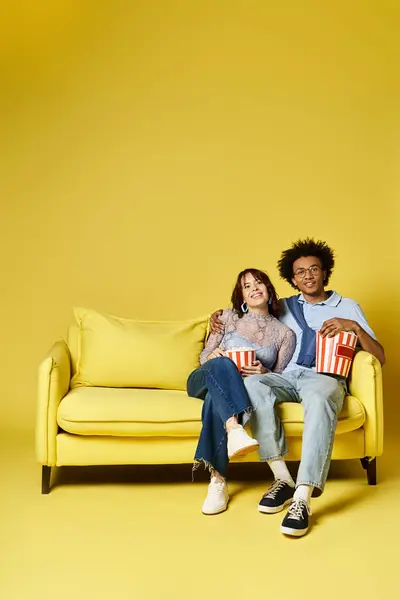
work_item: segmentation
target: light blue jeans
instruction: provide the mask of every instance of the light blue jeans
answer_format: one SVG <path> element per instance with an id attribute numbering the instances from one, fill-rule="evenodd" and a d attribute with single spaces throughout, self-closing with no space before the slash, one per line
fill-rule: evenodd
<path id="1" fill-rule="evenodd" d="M 272 373 L 248 376 L 244 381 L 254 410 L 250 422 L 253 436 L 260 442 L 259 454 L 262 461 L 268 461 L 281 458 L 287 453 L 287 448 L 283 426 L 275 409 L 278 404 L 284 402 L 302 403 L 304 410 L 304 425 L 301 461 L 295 486 L 302 484 L 312 485 L 316 488 L 312 496 L 319 496 L 323 492 L 329 468 L 338 416 L 342 408 L 346 389 L 344 380 L 316 373 L 310 369 L 297 369 L 280 375 Z"/>

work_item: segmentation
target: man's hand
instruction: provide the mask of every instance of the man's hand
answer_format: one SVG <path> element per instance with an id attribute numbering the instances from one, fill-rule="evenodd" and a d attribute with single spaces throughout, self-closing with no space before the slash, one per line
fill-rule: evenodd
<path id="1" fill-rule="evenodd" d="M 222 349 L 218 348 L 217 348 L 209 354 L 207 358 L 207 360 L 214 359 L 214 358 L 226 356 L 226 354 Z"/>
<path id="2" fill-rule="evenodd" d="M 347 332 L 352 332 L 357 333 L 359 328 L 359 324 L 355 321 L 347 319 L 338 318 L 334 318 L 328 320 L 324 322 L 320 330 L 320 334 L 324 337 L 326 336 L 329 338 L 333 337 L 337 334 L 342 331 Z"/>
<path id="3" fill-rule="evenodd" d="M 241 372 L 242 376 L 247 376 L 257 374 L 264 374 L 268 372 L 268 371 L 259 360 L 255 360 L 257 361 L 253 361 L 252 365 L 242 367 Z"/>
<path id="4" fill-rule="evenodd" d="M 216 333 L 223 334 L 225 329 L 223 324 L 219 318 L 222 315 L 223 311 L 219 310 L 214 312 L 211 316 L 210 321 L 210 327 L 211 333 Z"/>
<path id="5" fill-rule="evenodd" d="M 364 351 L 368 352 L 375 356 L 380 362 L 382 366 L 385 364 L 385 354 L 383 346 L 362 328 L 362 326 L 356 321 L 339 318 L 333 318 L 323 323 L 320 332 L 322 336 L 332 337 L 341 331 L 352 332 L 358 336 L 358 341 Z"/>

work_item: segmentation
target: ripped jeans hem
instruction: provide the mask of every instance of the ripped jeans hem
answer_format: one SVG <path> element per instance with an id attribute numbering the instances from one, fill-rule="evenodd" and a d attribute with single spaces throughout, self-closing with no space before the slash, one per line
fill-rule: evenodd
<path id="1" fill-rule="evenodd" d="M 201 464 L 204 464 L 205 469 L 208 469 L 211 474 L 214 469 L 221 477 L 225 478 L 225 473 L 220 473 L 210 461 L 201 456 L 199 457 L 195 457 L 192 469 L 192 481 L 194 481 L 194 475 L 195 471 L 199 468 Z M 236 417 L 239 425 L 243 427 L 249 422 L 252 413 L 254 409 L 250 404 L 229 417 Z M 227 442 L 226 421 L 224 424 L 225 434 L 218 445 L 217 449 L 212 452 L 214 457 L 218 456 L 219 451 L 222 444 L 226 444 Z"/>
<path id="2" fill-rule="evenodd" d="M 221 477 L 225 479 L 225 475 L 223 475 L 217 471 L 213 465 L 208 461 L 203 458 L 197 458 L 199 459 L 194 459 L 194 461 L 192 469 L 192 482 L 194 482 L 194 476 L 195 472 L 199 469 L 201 465 L 204 465 L 204 469 L 209 471 L 210 475 L 214 470 Z"/>

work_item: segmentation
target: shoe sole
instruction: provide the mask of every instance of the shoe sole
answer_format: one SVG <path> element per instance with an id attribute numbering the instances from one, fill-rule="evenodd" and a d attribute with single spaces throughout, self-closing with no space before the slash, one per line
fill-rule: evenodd
<path id="1" fill-rule="evenodd" d="M 281 525 L 280 530 L 282 534 L 295 537 L 299 537 L 303 536 L 307 533 L 308 529 L 308 528 L 300 530 L 298 530 L 283 526 L 282 527 Z"/>
<path id="2" fill-rule="evenodd" d="M 236 451 L 234 454 L 228 455 L 228 459 L 243 457 L 253 452 L 258 450 L 259 446 L 260 446 L 259 443 L 254 443 L 256 444 L 251 444 L 247 446 L 245 446 Z"/>
<path id="3" fill-rule="evenodd" d="M 219 514 L 227 510 L 228 505 L 228 501 L 225 506 L 220 508 L 219 510 L 212 512 L 206 512 L 203 510 L 202 509 L 202 514 L 209 516 Z"/>
<path id="4" fill-rule="evenodd" d="M 263 505 L 259 504 L 258 507 L 259 512 L 265 513 L 268 514 L 275 514 L 282 511 L 284 508 L 292 502 L 292 498 L 290 498 L 281 505 L 277 507 L 267 507 Z"/>

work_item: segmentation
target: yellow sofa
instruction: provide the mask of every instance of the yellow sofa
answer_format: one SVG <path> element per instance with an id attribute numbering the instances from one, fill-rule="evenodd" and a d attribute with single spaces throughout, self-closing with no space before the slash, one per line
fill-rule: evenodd
<path id="1" fill-rule="evenodd" d="M 41 364 L 39 370 L 36 431 L 36 456 L 42 467 L 42 493 L 50 493 L 51 467 L 72 465 L 166 464 L 192 463 L 201 424 L 202 401 L 190 397 L 181 389 L 161 389 L 81 385 L 73 388 L 70 383 L 77 370 L 79 328 L 75 325 L 69 328 L 67 340 L 57 341 Z M 339 419 L 333 451 L 333 459 L 360 459 L 367 472 L 369 484 L 376 485 L 376 457 L 382 455 L 383 437 L 383 409 L 381 367 L 377 359 L 363 350 L 355 355 L 349 382 L 349 392 Z M 300 460 L 303 425 L 303 410 L 301 405 L 287 403 L 278 407 L 288 439 L 289 451 L 288 460 Z M 247 461 L 258 461 L 257 453 L 243 459 Z"/>

